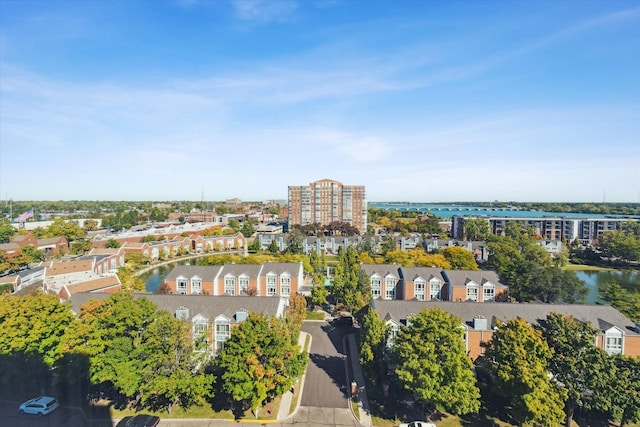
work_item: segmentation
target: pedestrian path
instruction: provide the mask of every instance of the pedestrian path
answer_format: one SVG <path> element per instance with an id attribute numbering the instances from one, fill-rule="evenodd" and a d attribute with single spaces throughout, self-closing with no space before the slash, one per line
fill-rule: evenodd
<path id="1" fill-rule="evenodd" d="M 359 353 L 355 337 L 355 334 L 350 334 L 346 337 L 349 341 L 349 358 L 351 365 L 353 374 L 357 389 L 356 398 L 357 398 L 358 414 L 360 424 L 367 427 L 373 426 L 364 379 L 359 361 Z"/>

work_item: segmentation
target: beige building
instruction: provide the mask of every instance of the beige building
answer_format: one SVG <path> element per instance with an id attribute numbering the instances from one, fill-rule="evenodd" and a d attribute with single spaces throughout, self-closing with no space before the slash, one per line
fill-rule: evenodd
<path id="1" fill-rule="evenodd" d="M 348 186 L 334 180 L 324 179 L 312 183 L 307 186 L 288 186 L 288 214 L 289 226 L 298 225 L 306 225 L 316 223 L 326 225 L 335 222 L 346 222 L 359 230 L 361 234 L 367 231 L 367 204 L 364 185 L 354 185 Z"/>

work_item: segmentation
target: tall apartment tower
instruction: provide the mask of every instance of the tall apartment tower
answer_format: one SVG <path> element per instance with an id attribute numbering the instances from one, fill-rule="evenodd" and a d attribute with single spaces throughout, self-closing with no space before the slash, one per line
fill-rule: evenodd
<path id="1" fill-rule="evenodd" d="M 308 186 L 288 186 L 289 226 L 298 225 L 306 225 L 314 223 L 326 225 L 332 222 L 347 222 L 359 230 L 361 235 L 367 230 L 367 203 L 365 193 L 365 187 L 361 185 L 347 186 L 334 180 L 324 179 L 312 183 Z"/>

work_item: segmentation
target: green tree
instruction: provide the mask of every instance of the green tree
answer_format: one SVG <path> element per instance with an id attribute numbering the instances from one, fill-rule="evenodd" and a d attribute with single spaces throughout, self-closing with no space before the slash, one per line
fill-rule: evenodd
<path id="1" fill-rule="evenodd" d="M 538 329 L 542 332 L 542 336 L 553 351 L 549 364 L 549 371 L 557 382 L 561 384 L 567 393 L 564 407 L 566 415 L 565 426 L 571 427 L 575 409 L 579 406 L 587 408 L 592 407 L 593 391 L 605 388 L 615 379 L 610 377 L 614 369 L 611 359 L 604 350 L 595 346 L 598 330 L 589 323 L 581 322 L 570 316 L 566 316 L 556 313 L 551 313 L 544 319 L 540 320 Z"/>
<path id="2" fill-rule="evenodd" d="M 471 218 L 464 221 L 464 235 L 466 240 L 475 241 L 482 241 L 486 240 L 491 233 L 490 226 L 489 222 L 483 219 L 475 218 Z"/>
<path id="3" fill-rule="evenodd" d="M 293 232 L 289 234 L 287 242 L 287 247 L 285 252 L 289 254 L 293 254 L 295 255 L 303 253 L 303 249 L 302 244 L 303 236 L 299 233 Z"/>
<path id="4" fill-rule="evenodd" d="M 620 355 L 616 355 L 613 359 L 615 367 L 614 379 L 608 384 L 611 386 L 603 390 L 607 395 L 602 397 L 609 403 L 609 411 L 613 418 L 621 420 L 619 426 L 623 427 L 629 422 L 640 422 L 640 358 L 636 358 Z"/>
<path id="5" fill-rule="evenodd" d="M 134 352 L 136 358 L 142 361 L 140 368 L 140 401 L 142 405 L 153 409 L 164 407 L 171 413 L 172 406 L 177 404 L 186 409 L 198 402 L 201 397 L 213 397 L 212 387 L 215 379 L 213 375 L 204 371 L 207 352 L 196 352 L 191 337 L 190 324 L 184 321 L 176 319 L 169 313 L 165 311 L 158 311 L 153 320 L 143 332 L 141 338 L 141 342 Z M 205 340 L 195 342 L 200 345 L 198 350 L 205 350 L 207 345 Z"/>
<path id="6" fill-rule="evenodd" d="M 630 289 L 626 289 L 615 282 L 602 284 L 599 289 L 599 294 L 602 299 L 608 302 L 628 318 L 635 322 L 640 322 L 640 291 L 634 291 Z"/>
<path id="7" fill-rule="evenodd" d="M 69 305 L 61 303 L 56 296 L 40 293 L 32 295 L 19 297 L 5 294 L 0 294 L 0 354 L 7 355 L 20 352 L 40 358 L 48 367 L 52 367 L 64 354 L 73 331 L 73 315 Z"/>
<path id="8" fill-rule="evenodd" d="M 275 239 L 273 240 L 272 240 L 268 250 L 269 250 L 270 253 L 275 254 L 279 253 L 279 248 L 277 243 Z"/>
<path id="9" fill-rule="evenodd" d="M 88 232 L 89 231 L 94 231 L 98 229 L 98 221 L 93 219 L 87 219 L 86 221 L 85 219 L 83 226 L 84 226 L 84 230 Z"/>
<path id="10" fill-rule="evenodd" d="M 327 298 L 329 294 L 329 292 L 326 288 L 324 284 L 324 275 L 315 275 L 319 277 L 318 279 L 314 278 L 314 285 L 312 289 L 311 298 L 312 304 L 317 305 L 324 305 L 328 304 Z M 316 282 L 317 279 L 320 282 Z"/>
<path id="11" fill-rule="evenodd" d="M 20 254 L 29 259 L 29 263 L 36 263 L 44 260 L 44 250 L 38 250 L 35 246 L 31 245 L 26 245 L 19 249 Z"/>
<path id="12" fill-rule="evenodd" d="M 583 281 L 580 280 L 572 271 L 562 270 L 556 267 L 537 267 L 526 274 L 519 287 L 511 293 L 514 297 L 520 301 L 541 301 L 547 303 L 558 303 L 560 302 L 573 304 L 578 303 L 583 303 L 585 298 L 588 293 L 588 289 Z"/>
<path id="13" fill-rule="evenodd" d="M 84 238 L 86 235 L 86 231 L 81 228 L 75 223 L 71 221 L 67 221 L 61 218 L 57 218 L 52 224 L 47 227 L 46 232 L 46 237 L 55 237 L 62 236 L 66 238 L 70 242 L 74 240 Z"/>
<path id="14" fill-rule="evenodd" d="M 250 313 L 249 318 L 235 328 L 232 335 L 225 341 L 225 345 L 215 361 L 222 371 L 223 389 L 237 402 L 242 405 L 242 409 L 251 408 L 257 418 L 259 409 L 267 398 L 279 396 L 294 385 L 295 381 L 304 370 L 309 356 L 300 350 L 297 345 L 293 345 L 289 330 L 280 319 L 269 319 L 257 313 Z"/>
<path id="15" fill-rule="evenodd" d="M 240 230 L 241 233 L 246 237 L 251 237 L 256 231 L 253 221 L 248 221 L 244 221 Z"/>
<path id="16" fill-rule="evenodd" d="M 484 345 L 486 349 L 481 361 L 492 375 L 496 383 L 495 391 L 506 401 L 510 416 L 521 426 L 557 426 L 564 418 L 563 404 L 566 399 L 566 391 L 548 377 L 552 351 L 543 338 L 541 332 L 534 329 L 524 318 L 510 320 L 505 324 L 499 321 L 491 340 Z"/>
<path id="17" fill-rule="evenodd" d="M 366 277 L 362 277 L 360 270 L 356 252 L 352 246 L 345 251 L 341 246 L 338 251 L 338 263 L 335 267 L 333 273 L 333 281 L 331 287 L 331 292 L 334 297 L 345 304 L 351 311 L 359 309 L 368 303 L 370 298 L 370 293 L 367 293 L 364 287 L 368 281 Z"/>
<path id="18" fill-rule="evenodd" d="M 91 240 L 87 240 L 83 239 L 84 240 L 77 240 L 72 242 L 71 245 L 70 249 L 71 253 L 76 254 L 84 254 L 92 249 L 92 244 Z"/>
<path id="19" fill-rule="evenodd" d="M 121 247 L 122 245 L 118 240 L 111 238 L 106 241 L 104 245 L 104 248 L 114 248 L 116 249 Z"/>
<path id="20" fill-rule="evenodd" d="M 8 243 L 10 240 L 17 232 L 16 228 L 12 225 L 8 219 L 2 219 L 0 222 L 0 243 Z"/>
<path id="21" fill-rule="evenodd" d="M 477 270 L 479 269 L 474 257 L 473 253 L 461 247 L 455 246 L 449 246 L 442 251 L 442 255 L 448 260 L 451 265 L 451 269 L 466 270 Z"/>
<path id="22" fill-rule="evenodd" d="M 393 341 L 393 359 L 396 365 L 395 372 L 401 384 L 408 390 L 412 391 L 416 399 L 430 409 L 440 408 L 458 415 L 478 412 L 480 405 L 480 393 L 475 380 L 473 366 L 470 358 L 466 355 L 462 320 L 438 308 L 429 310 L 424 309 L 418 314 L 408 319 L 409 325 L 401 328 L 398 334 Z"/>
<path id="23" fill-rule="evenodd" d="M 384 376 L 388 369 L 386 361 L 387 351 L 387 342 L 391 329 L 387 327 L 382 319 L 380 319 L 376 311 L 370 307 L 366 307 L 364 316 L 359 321 L 361 328 L 360 334 L 361 338 L 360 343 L 360 363 L 366 376 L 375 384 L 380 384 Z"/>

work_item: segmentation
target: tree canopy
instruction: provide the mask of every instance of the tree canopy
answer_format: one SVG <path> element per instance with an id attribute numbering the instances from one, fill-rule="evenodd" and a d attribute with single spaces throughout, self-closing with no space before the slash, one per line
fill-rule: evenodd
<path id="1" fill-rule="evenodd" d="M 418 314 L 408 319 L 408 326 L 400 328 L 398 335 L 393 339 L 393 358 L 396 365 L 395 374 L 402 385 L 408 390 L 412 391 L 416 399 L 428 408 L 442 407 L 447 411 L 460 415 L 477 412 L 480 407 L 480 392 L 475 379 L 473 365 L 465 350 L 464 333 L 461 319 L 451 315 L 443 310 L 437 308 L 429 310 L 424 309 Z"/>

